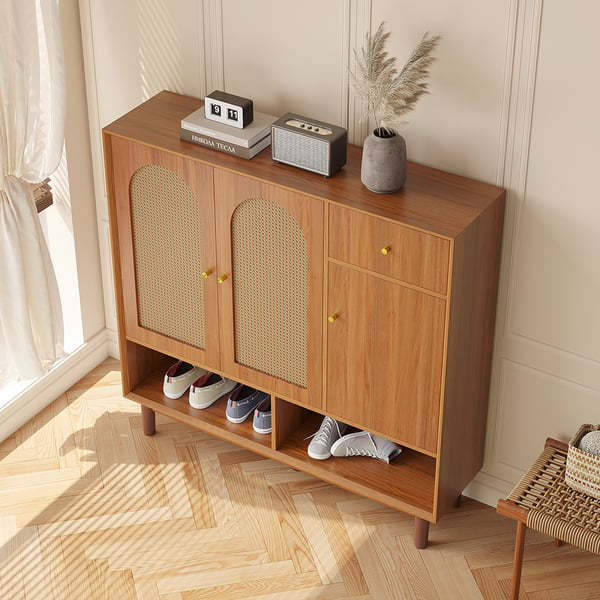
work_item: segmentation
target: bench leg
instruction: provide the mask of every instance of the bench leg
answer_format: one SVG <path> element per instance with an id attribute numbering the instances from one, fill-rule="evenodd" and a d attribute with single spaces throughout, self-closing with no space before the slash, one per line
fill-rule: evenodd
<path id="1" fill-rule="evenodd" d="M 428 544 L 429 522 L 421 518 L 415 517 L 415 534 L 414 538 L 415 542 L 415 547 L 418 549 L 425 549 Z"/>
<path id="2" fill-rule="evenodd" d="M 148 436 L 153 436 L 156 432 L 156 416 L 155 411 L 144 406 L 141 407 L 142 421 L 142 425 L 144 434 Z"/>
<path id="3" fill-rule="evenodd" d="M 519 521 L 517 523 L 517 530 L 515 544 L 514 560 L 513 564 L 512 585 L 510 600 L 518 600 L 520 588 L 520 583 L 524 550 L 525 535 L 527 528 L 526 524 Z"/>

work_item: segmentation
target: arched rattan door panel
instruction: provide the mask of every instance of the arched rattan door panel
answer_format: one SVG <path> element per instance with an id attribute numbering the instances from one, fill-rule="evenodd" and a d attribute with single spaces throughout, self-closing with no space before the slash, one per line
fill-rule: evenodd
<path id="1" fill-rule="evenodd" d="M 323 207 L 321 202 L 243 177 L 215 171 L 215 196 L 219 268 L 230 277 L 219 289 L 219 305 L 222 318 L 222 356 L 225 370 L 233 371 L 243 380 L 311 406 L 320 406 L 320 394 L 322 363 L 322 331 L 321 324 L 323 251 L 322 247 Z"/>
<path id="2" fill-rule="evenodd" d="M 137 144 L 122 155 L 117 168 L 124 170 L 123 177 L 115 178 L 120 188 L 117 194 L 122 212 L 122 221 L 119 229 L 124 243 L 120 244 L 122 257 L 121 266 L 127 291 L 124 301 L 126 335 L 133 340 L 151 344 L 164 353 L 193 362 L 218 366 L 218 344 L 215 278 L 202 279 L 202 271 L 215 270 L 212 188 L 212 169 Z"/>
<path id="3" fill-rule="evenodd" d="M 307 387 L 308 321 L 308 251 L 303 233 L 295 219 L 278 204 L 266 198 L 249 198 L 237 206 L 232 215 L 231 224 L 235 359 L 237 363 L 278 378 L 303 388 Z"/>
<path id="4" fill-rule="evenodd" d="M 142 327 L 202 350 L 206 348 L 204 288 L 199 283 L 197 265 L 203 264 L 201 241 L 202 234 L 200 209 L 192 191 L 182 178 L 174 172 L 160 165 L 143 165 L 132 175 L 130 186 L 130 195 L 137 298 L 138 324 Z"/>

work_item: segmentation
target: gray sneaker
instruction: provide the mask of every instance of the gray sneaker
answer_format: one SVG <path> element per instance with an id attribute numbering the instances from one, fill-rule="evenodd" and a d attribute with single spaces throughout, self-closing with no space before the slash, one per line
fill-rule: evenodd
<path id="1" fill-rule="evenodd" d="M 395 443 L 365 431 L 360 431 L 343 436 L 334 443 L 331 449 L 331 455 L 338 457 L 363 456 L 375 458 L 389 464 L 391 460 L 401 453 L 402 449 Z"/>
<path id="2" fill-rule="evenodd" d="M 311 458 L 319 460 L 324 460 L 330 457 L 332 444 L 342 436 L 346 430 L 346 424 L 340 422 L 330 417 L 325 416 L 319 429 L 316 433 L 312 435 L 312 439 L 308 447 L 308 454 Z"/>

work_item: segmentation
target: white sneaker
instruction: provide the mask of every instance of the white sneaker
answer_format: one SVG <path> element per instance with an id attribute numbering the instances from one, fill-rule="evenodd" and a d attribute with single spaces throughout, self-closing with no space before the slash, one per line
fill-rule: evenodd
<path id="1" fill-rule="evenodd" d="M 384 462 L 388 463 L 402 451 L 401 447 L 390 441 L 365 431 L 360 431 L 343 436 L 334 443 L 331 449 L 331 455 L 338 457 L 363 456 L 375 458 Z"/>
<path id="2" fill-rule="evenodd" d="M 319 460 L 324 460 L 330 457 L 332 444 L 342 436 L 346 429 L 346 424 L 339 422 L 332 418 L 325 416 L 319 429 L 313 436 L 308 448 L 308 454 L 311 458 Z"/>
<path id="3" fill-rule="evenodd" d="M 178 361 L 169 368 L 164 376 L 163 389 L 164 395 L 171 399 L 178 399 L 187 391 L 191 384 L 201 376 L 206 373 L 206 370 L 194 366 L 189 363 L 182 361 Z"/>
<path id="4" fill-rule="evenodd" d="M 215 373 L 207 372 L 195 381 L 190 387 L 189 402 L 192 407 L 198 409 L 203 409 L 207 408 L 224 395 L 233 390 L 238 383 Z"/>

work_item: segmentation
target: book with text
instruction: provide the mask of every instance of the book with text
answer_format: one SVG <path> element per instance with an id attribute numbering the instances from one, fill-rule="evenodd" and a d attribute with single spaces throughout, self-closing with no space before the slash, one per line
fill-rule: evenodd
<path id="1" fill-rule="evenodd" d="M 268 134 L 252 146 L 247 147 L 236 144 L 217 138 L 207 135 L 192 132 L 182 127 L 180 130 L 180 138 L 186 141 L 219 151 L 238 156 L 246 159 L 250 159 L 269 146 L 271 142 L 271 138 L 270 127 Z"/>
<path id="2" fill-rule="evenodd" d="M 271 131 L 271 126 L 278 118 L 266 114 L 254 111 L 254 120 L 248 125 L 242 129 L 236 128 L 229 125 L 223 124 L 207 119 L 204 114 L 204 107 L 202 107 L 181 120 L 181 129 L 201 135 L 243 147 L 249 148 L 262 141 L 266 135 L 270 135 Z"/>

